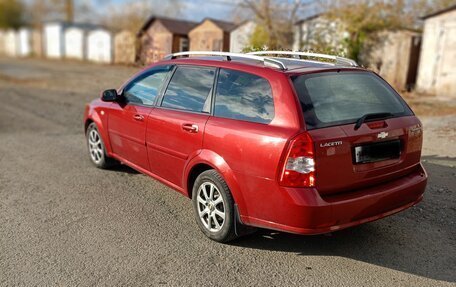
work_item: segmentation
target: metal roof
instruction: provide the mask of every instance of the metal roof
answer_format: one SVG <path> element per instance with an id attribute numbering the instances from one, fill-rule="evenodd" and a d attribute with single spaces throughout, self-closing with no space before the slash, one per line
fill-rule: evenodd
<path id="1" fill-rule="evenodd" d="M 155 21 L 159 21 L 165 26 L 167 30 L 173 34 L 184 35 L 189 34 L 187 33 L 199 24 L 196 22 L 189 21 L 185 20 L 181 20 L 164 17 L 151 16 L 143 25 L 140 30 L 139 29 L 138 35 L 142 35 Z"/>
<path id="2" fill-rule="evenodd" d="M 430 18 L 446 13 L 456 9 L 456 4 L 449 7 L 448 8 L 433 12 L 433 13 L 423 16 L 422 19 L 425 20 L 429 18 Z"/>

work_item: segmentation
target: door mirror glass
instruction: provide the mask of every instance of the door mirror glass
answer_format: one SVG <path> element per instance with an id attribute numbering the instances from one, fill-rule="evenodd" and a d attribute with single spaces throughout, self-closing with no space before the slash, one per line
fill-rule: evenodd
<path id="1" fill-rule="evenodd" d="M 101 96 L 102 101 L 109 102 L 114 102 L 118 101 L 119 97 L 119 96 L 116 90 L 114 89 L 108 89 L 110 90 L 105 90 L 102 94 L 102 98 Z"/>

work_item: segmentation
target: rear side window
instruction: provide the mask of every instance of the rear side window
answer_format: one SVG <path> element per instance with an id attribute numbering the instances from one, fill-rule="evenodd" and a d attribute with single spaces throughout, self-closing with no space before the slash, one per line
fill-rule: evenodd
<path id="1" fill-rule="evenodd" d="M 162 107 L 199 112 L 210 112 L 210 95 L 212 90 L 215 73 L 215 69 L 211 68 L 189 67 L 182 66 L 177 68 L 170 82 L 163 98 Z"/>
<path id="2" fill-rule="evenodd" d="M 260 123 L 270 123 L 274 116 L 274 106 L 271 88 L 269 82 L 264 78 L 251 74 L 232 70 L 222 69 L 221 68 L 217 82 L 214 114 L 215 116 Z"/>
<path id="3" fill-rule="evenodd" d="M 129 103 L 133 103 L 147 105 L 153 105 L 156 98 L 163 84 L 166 77 L 172 66 L 164 66 L 155 68 L 139 76 L 130 83 L 128 85 L 124 90 L 124 95 Z"/>
<path id="4" fill-rule="evenodd" d="M 322 73 L 303 75 L 292 78 L 296 90 L 302 107 L 306 123 L 308 129 L 312 129 L 344 124 L 353 123 L 366 114 L 377 113 L 390 113 L 394 116 L 399 116 L 412 115 L 411 111 L 397 93 L 379 77 L 372 73 L 368 72 L 324 72 Z"/>

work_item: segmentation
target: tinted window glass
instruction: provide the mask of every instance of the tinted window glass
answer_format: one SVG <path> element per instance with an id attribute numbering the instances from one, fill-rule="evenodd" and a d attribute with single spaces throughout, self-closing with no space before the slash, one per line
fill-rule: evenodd
<path id="1" fill-rule="evenodd" d="M 221 69 L 218 79 L 217 84 L 215 106 L 214 115 L 223 117 L 261 123 L 268 123 L 274 118 L 274 106 L 271 88 L 267 80 L 258 76 L 237 71 Z"/>
<path id="2" fill-rule="evenodd" d="M 205 111 L 209 112 L 210 110 L 208 104 L 213 83 L 215 73 L 215 69 L 191 67 L 178 67 L 171 80 L 165 93 L 162 104 L 163 107 L 200 112 Z"/>
<path id="3" fill-rule="evenodd" d="M 164 82 L 164 80 L 171 67 L 171 66 L 156 68 L 141 75 L 126 87 L 124 94 L 126 98 L 129 103 L 134 103 L 148 105 L 153 105 L 154 101 L 160 90 Z"/>
<path id="4" fill-rule="evenodd" d="M 413 114 L 397 93 L 379 77 L 372 73 L 364 72 L 326 72 L 317 74 L 303 75 L 299 76 L 293 79 L 294 85 L 299 97 L 308 129 L 318 128 L 343 124 L 354 123 L 358 119 L 364 115 L 372 113 L 391 113 L 395 116 L 409 115 Z"/>

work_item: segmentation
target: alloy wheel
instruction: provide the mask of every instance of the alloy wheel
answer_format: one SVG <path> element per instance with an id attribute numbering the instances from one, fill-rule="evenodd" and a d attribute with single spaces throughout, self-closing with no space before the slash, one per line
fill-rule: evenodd
<path id="1" fill-rule="evenodd" d="M 197 194 L 197 201 L 198 211 L 199 217 L 204 226 L 208 231 L 213 232 L 217 232 L 221 230 L 225 222 L 225 203 L 221 194 L 216 185 L 211 182 L 205 182 L 200 185 Z"/>
<path id="2" fill-rule="evenodd" d="M 104 152 L 103 149 L 101 138 L 97 130 L 95 129 L 91 129 L 88 136 L 89 151 L 91 158 L 96 164 L 98 164 L 102 161 Z"/>

